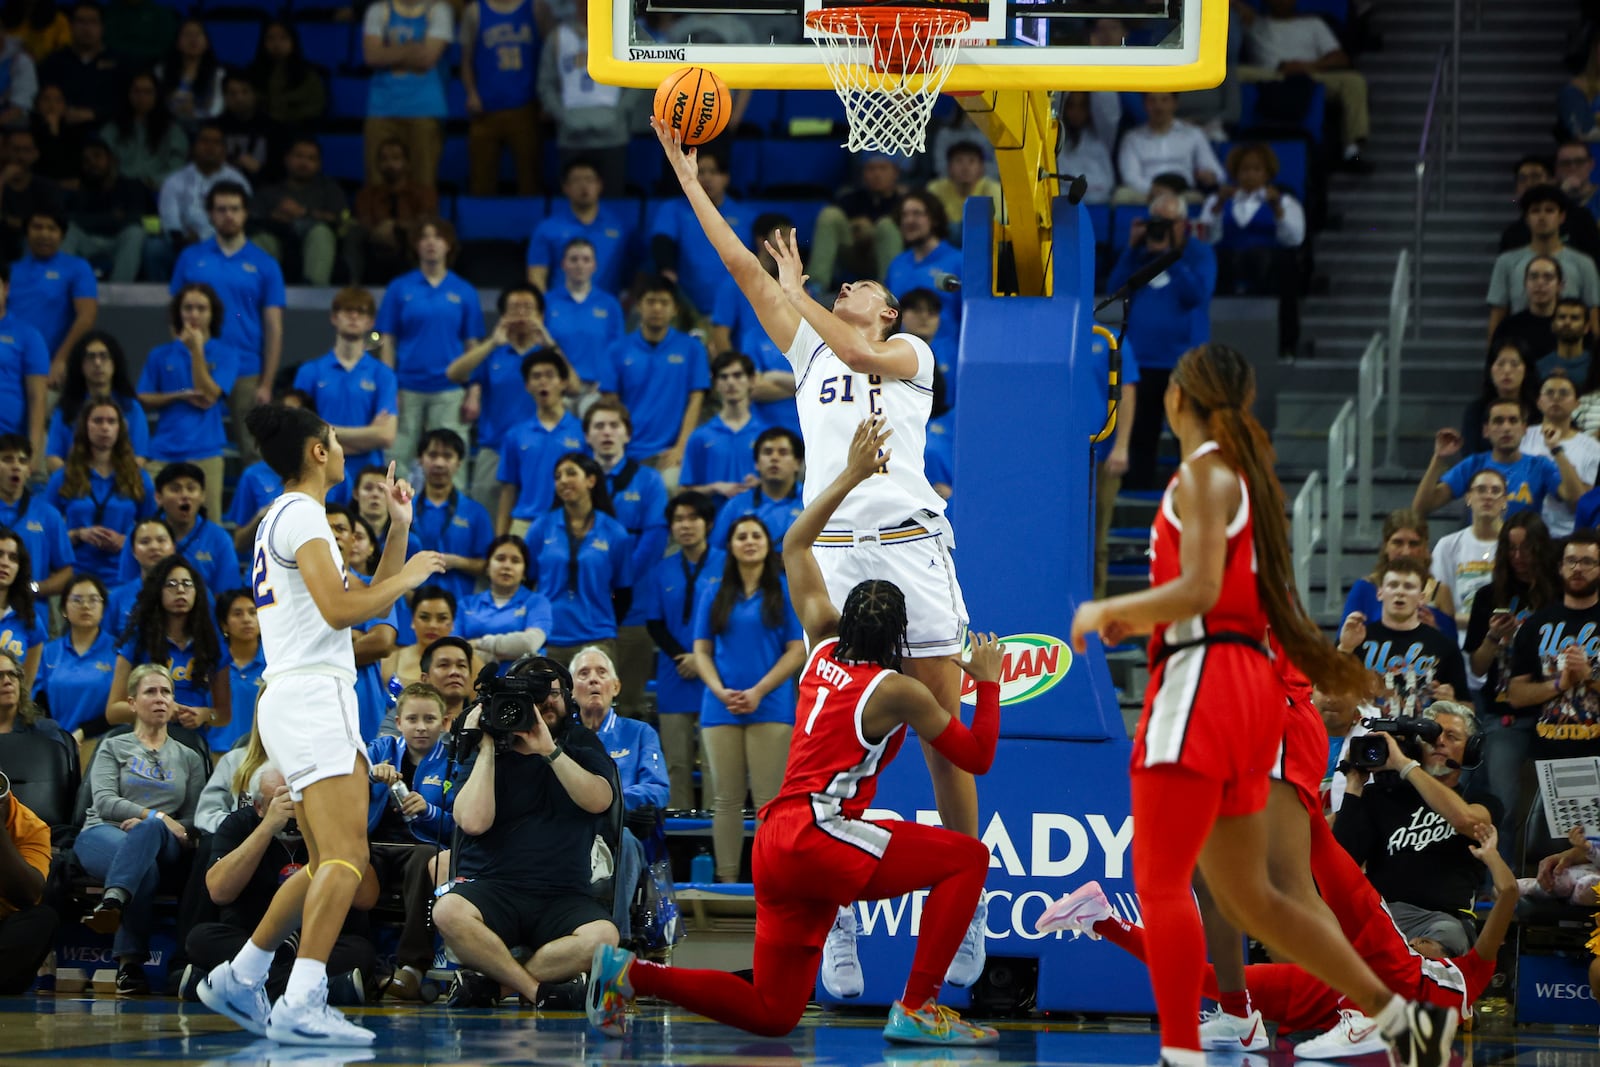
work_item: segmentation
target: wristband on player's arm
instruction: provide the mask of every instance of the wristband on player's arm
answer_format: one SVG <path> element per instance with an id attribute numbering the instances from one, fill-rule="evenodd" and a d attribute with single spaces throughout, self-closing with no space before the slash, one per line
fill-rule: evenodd
<path id="1" fill-rule="evenodd" d="M 984 774 L 989 770 L 993 760 L 998 737 L 999 715 L 999 683 L 995 681 L 979 681 L 977 685 L 977 706 L 972 726 L 968 728 L 953 716 L 944 730 L 931 741 L 933 747 L 958 767 L 973 774 Z"/>

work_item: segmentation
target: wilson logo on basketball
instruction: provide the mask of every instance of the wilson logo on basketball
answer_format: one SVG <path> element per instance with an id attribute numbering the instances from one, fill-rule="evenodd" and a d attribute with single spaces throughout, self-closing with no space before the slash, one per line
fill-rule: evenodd
<path id="1" fill-rule="evenodd" d="M 1000 679 L 1000 703 L 1002 707 L 1024 702 L 1045 693 L 1066 676 L 1073 662 L 1073 653 L 1066 643 L 1050 635 L 1032 633 L 1002 637 L 1003 657 Z M 976 705 L 976 684 L 969 676 L 963 675 L 962 703 L 972 706 Z"/>
<path id="2" fill-rule="evenodd" d="M 690 132 L 690 138 L 697 141 L 703 138 L 708 125 L 713 122 L 717 112 L 718 94 L 715 89 L 702 92 L 693 128 Z"/>

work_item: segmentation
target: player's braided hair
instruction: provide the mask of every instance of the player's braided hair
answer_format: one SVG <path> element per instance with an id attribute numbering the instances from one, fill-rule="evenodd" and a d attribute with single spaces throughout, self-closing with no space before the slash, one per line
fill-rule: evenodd
<path id="1" fill-rule="evenodd" d="M 838 643 L 835 655 L 842 660 L 874 664 L 896 670 L 900 670 L 906 645 L 907 615 L 904 594 L 897 585 L 883 580 L 867 580 L 856 585 L 847 596 L 838 624 Z"/>
<path id="2" fill-rule="evenodd" d="M 1206 424 L 1223 460 L 1244 477 L 1254 515 L 1253 536 L 1257 562 L 1257 586 L 1270 627 L 1290 659 L 1323 691 L 1341 694 L 1365 691 L 1368 675 L 1359 658 L 1340 654 L 1305 611 L 1295 587 L 1282 490 L 1274 472 L 1275 453 L 1264 429 L 1249 410 L 1256 394 L 1253 367 L 1235 348 L 1210 342 L 1187 351 L 1179 361 L 1170 377 Z"/>

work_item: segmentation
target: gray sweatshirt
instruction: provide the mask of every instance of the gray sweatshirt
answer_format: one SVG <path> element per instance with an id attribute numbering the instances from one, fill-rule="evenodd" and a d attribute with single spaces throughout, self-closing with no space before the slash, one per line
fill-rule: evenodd
<path id="1" fill-rule="evenodd" d="M 98 745 L 90 770 L 92 803 L 86 815 L 85 828 L 104 823 L 115 825 L 129 818 L 139 818 L 146 809 L 158 810 L 190 826 L 208 773 L 203 759 L 196 751 L 169 737 L 154 754 L 132 732 L 107 738 Z"/>

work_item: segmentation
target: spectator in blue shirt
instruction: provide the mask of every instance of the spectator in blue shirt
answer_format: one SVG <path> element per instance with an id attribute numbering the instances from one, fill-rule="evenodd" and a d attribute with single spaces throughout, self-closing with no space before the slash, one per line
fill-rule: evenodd
<path id="1" fill-rule="evenodd" d="M 535 415 L 510 428 L 502 441 L 500 462 L 495 476 L 501 485 L 495 520 L 495 531 L 523 536 L 529 526 L 548 511 L 553 500 L 555 459 L 564 454 L 583 448 L 583 425 L 565 407 L 565 390 L 570 380 L 570 368 L 559 351 L 550 347 L 540 347 L 522 357 L 521 366 L 525 395 L 532 397 Z"/>
<path id="2" fill-rule="evenodd" d="M 58 595 L 65 587 L 72 574 L 73 551 L 61 513 L 38 494 L 27 488 L 33 453 L 29 440 L 17 434 L 0 434 L 0 525 L 16 532 L 23 540 L 31 561 L 31 572 L 36 576 L 38 594 L 46 597 Z"/>
<path id="3" fill-rule="evenodd" d="M 181 556 L 168 556 L 153 568 L 135 603 L 132 620 L 119 638 L 117 660 L 106 710 L 107 721 L 113 725 L 133 722 L 134 714 L 127 683 L 132 669 L 147 662 L 163 666 L 171 673 L 174 692 L 173 721 L 194 731 L 228 724 L 233 709 L 217 631 L 209 609 L 209 596 L 202 576 Z"/>
<path id="4" fill-rule="evenodd" d="M 890 292 L 903 294 L 915 289 L 926 289 L 938 293 L 942 304 L 937 336 L 945 347 L 953 348 L 959 336 L 961 305 L 959 292 L 947 292 L 939 286 L 941 278 L 948 275 L 959 276 L 962 269 L 961 251 L 947 242 L 949 222 L 943 205 L 938 198 L 924 191 L 911 191 L 901 200 L 897 213 L 905 249 L 891 261 L 884 282 Z"/>
<path id="5" fill-rule="evenodd" d="M 0 651 L 12 656 L 24 671 L 22 693 L 32 692 L 43 648 L 47 638 L 45 626 L 47 613 L 39 610 L 32 581 L 30 555 L 26 544 L 16 531 L 0 525 Z"/>
<path id="6" fill-rule="evenodd" d="M 585 439 L 604 476 L 616 519 L 625 527 L 632 545 L 630 571 L 636 578 L 649 572 L 662 557 L 667 541 L 665 514 L 668 493 L 660 473 L 625 455 L 633 430 L 628 408 L 615 400 L 603 399 L 591 406 L 584 416 Z M 636 718 L 644 714 L 644 691 L 653 669 L 653 648 L 644 625 L 647 621 L 641 606 L 635 601 L 620 621 L 615 657 L 623 689 L 619 705 L 625 716 Z"/>
<path id="7" fill-rule="evenodd" d="M 1424 517 L 1454 499 L 1464 496 L 1474 475 L 1485 468 L 1498 470 L 1506 479 L 1507 518 L 1524 509 L 1541 510 L 1546 496 L 1553 493 L 1573 505 L 1593 486 L 1583 482 L 1558 442 L 1551 449 L 1552 457 L 1524 455 L 1520 449 L 1527 427 L 1527 414 L 1519 400 L 1495 400 L 1486 407 L 1484 433 L 1491 449 L 1464 458 L 1445 469 L 1462 448 L 1462 436 L 1452 427 L 1436 432 L 1434 451 L 1414 497 L 1412 507 Z"/>
<path id="8" fill-rule="evenodd" d="M 225 520 L 234 527 L 233 541 L 236 552 L 242 557 L 248 557 L 252 550 L 257 527 L 271 505 L 283 492 L 282 480 L 265 460 L 261 460 L 246 467 L 239 473 Z M 278 397 L 278 403 L 288 407 L 301 407 L 316 411 L 310 395 L 303 390 L 291 388 Z"/>
<path id="9" fill-rule="evenodd" d="M 44 645 L 33 690 L 34 701 L 41 703 L 57 723 L 79 741 L 102 734 L 108 729 L 105 712 L 115 667 L 116 640 L 101 628 L 107 595 L 106 585 L 92 575 L 77 575 L 62 596 L 62 614 L 68 626 L 65 633 Z"/>
<path id="10" fill-rule="evenodd" d="M 577 380 L 573 385 L 581 397 L 597 392 L 612 347 L 623 337 L 625 315 L 617 298 L 594 283 L 597 266 L 595 245 L 588 238 L 576 237 L 568 241 L 561 255 L 561 279 L 548 292 L 546 322 L 551 338 L 572 364 Z"/>
<path id="11" fill-rule="evenodd" d="M 465 391 L 449 379 L 447 369 L 457 356 L 475 345 L 487 334 L 477 289 L 448 268 L 460 250 L 455 228 L 442 218 L 428 217 L 418 220 L 412 233 L 418 268 L 390 282 L 379 310 L 376 327 L 382 338 L 381 360 L 396 371 L 398 380 L 400 413 L 398 431 L 390 456 L 403 465 L 411 463 L 424 430 L 449 428 L 465 441 L 468 429 L 462 413 Z M 456 484 L 465 489 L 464 471 Z"/>
<path id="12" fill-rule="evenodd" d="M 601 202 L 604 186 L 599 169 L 593 161 L 575 157 L 564 164 L 561 176 L 562 199 L 553 201 L 550 215 L 537 224 L 531 236 L 527 253 L 527 280 L 544 292 L 550 292 L 551 273 L 561 266 L 569 242 L 578 237 L 587 239 L 595 253 L 596 265 L 594 283 L 601 291 L 614 295 L 620 293 L 628 282 L 628 256 L 631 233 L 622 216 L 611 207 Z"/>
<path id="13" fill-rule="evenodd" d="M 537 414 L 522 368 L 525 358 L 538 347 L 555 347 L 544 323 L 545 301 L 538 289 L 520 281 L 502 290 L 496 304 L 500 316 L 491 336 L 473 346 L 453 361 L 445 371 L 452 381 L 466 386 L 463 417 L 474 425 L 474 453 L 470 481 L 472 497 L 493 513 L 498 511 L 502 483 L 497 478 L 502 446 L 511 430 Z"/>
<path id="14" fill-rule="evenodd" d="M 614 645 L 619 621 L 627 615 L 632 599 L 631 544 L 625 528 L 616 518 L 603 473 L 595 460 L 581 453 L 561 455 L 555 465 L 555 493 L 558 504 L 532 525 L 525 538 L 537 565 L 538 587 L 552 602 L 552 624 L 546 655 L 565 665 L 584 644 Z"/>
<path id="15" fill-rule="evenodd" d="M 724 545 L 736 521 L 752 514 L 760 519 L 781 552 L 782 538 L 803 510 L 802 490 L 799 478 L 805 455 L 804 441 L 797 433 L 781 427 L 770 427 L 757 436 L 753 451 L 759 484 L 733 498 L 719 511 L 709 540 L 713 546 Z"/>
<path id="16" fill-rule="evenodd" d="M 632 813 L 647 808 L 665 809 L 669 796 L 669 785 L 659 738 L 649 723 L 619 715 L 613 705 L 621 685 L 615 666 L 605 651 L 597 646 L 585 646 L 574 657 L 570 666 L 574 681 L 573 696 L 578 703 L 580 721 L 601 740 L 616 767 L 626 812 Z"/>
<path id="17" fill-rule="evenodd" d="M 260 688 L 265 684 L 263 678 L 266 662 L 261 642 L 257 609 L 249 590 L 241 588 L 223 592 L 216 599 L 215 615 L 224 645 L 221 650 L 231 708 L 231 718 L 226 724 L 210 726 L 206 731 L 207 744 L 214 753 L 222 753 L 231 749 L 236 742 L 250 733 Z"/>
<path id="18" fill-rule="evenodd" d="M 31 454 L 36 460 L 39 470 L 43 471 L 47 406 L 47 379 L 50 369 L 50 354 L 42 337 L 33 326 L 14 313 L 9 298 L 11 267 L 9 263 L 0 263 L 0 434 L 24 434 L 32 445 Z"/>
<path id="19" fill-rule="evenodd" d="M 715 513 L 713 502 L 702 493 L 682 492 L 673 497 L 666 510 L 672 539 L 679 551 L 666 557 L 636 583 L 636 596 L 647 619 L 647 629 L 660 654 L 656 662 L 656 709 L 670 786 L 669 808 L 680 811 L 695 808 L 692 772 L 699 761 L 698 720 L 704 692 L 693 652 L 693 613 L 697 588 L 721 573 L 723 553 L 709 549 L 708 536 Z"/>
<path id="20" fill-rule="evenodd" d="M 776 795 L 782 779 L 794 717 L 794 677 L 804 661 L 804 638 L 782 578 L 779 554 L 760 519 L 746 517 L 735 522 L 725 547 L 727 554 L 720 581 L 699 589 L 694 616 L 694 650 L 699 674 L 706 687 L 701 709 L 701 732 L 714 783 L 713 840 L 717 879 L 721 882 L 738 881 L 743 841 L 743 803 L 748 788 L 758 811 Z"/>
<path id="21" fill-rule="evenodd" d="M 607 377 L 600 382 L 602 391 L 620 398 L 632 414 L 634 430 L 628 454 L 670 475 L 680 466 L 690 433 L 699 423 L 704 394 L 710 384 L 708 355 L 699 340 L 672 327 L 679 310 L 673 282 L 659 275 L 645 284 L 638 301 L 641 328 L 627 335 L 611 349 Z"/>
<path id="22" fill-rule="evenodd" d="M 540 654 L 553 623 L 550 600 L 534 588 L 536 574 L 527 544 L 518 536 L 505 534 L 493 539 L 487 551 L 487 589 L 462 601 L 458 634 L 468 639 L 480 661 L 500 663 L 502 674 L 519 656 Z"/>
<path id="23" fill-rule="evenodd" d="M 927 342 L 935 355 L 935 370 L 941 374 L 944 385 L 943 399 L 947 409 L 954 407 L 956 391 L 957 359 L 959 336 L 944 329 L 943 303 L 939 294 L 931 289 L 919 287 L 904 292 L 893 290 L 899 294 L 902 330 Z"/>
<path id="24" fill-rule="evenodd" d="M 650 237 L 650 254 L 655 270 L 676 286 L 689 305 L 701 315 L 709 314 L 714 306 L 719 285 L 728 275 L 721 258 L 711 243 L 687 199 L 681 197 L 666 202 L 657 213 Z M 703 148 L 697 153 L 699 181 L 714 206 L 741 241 L 749 242 L 751 219 L 744 206 L 728 195 L 730 179 L 725 159 L 715 151 Z"/>
<path id="25" fill-rule="evenodd" d="M 150 351 L 137 387 L 141 403 L 148 410 L 158 413 L 156 426 L 149 445 L 151 468 L 158 471 L 163 464 L 182 461 L 202 469 L 207 487 L 205 502 L 210 515 L 221 516 L 224 467 L 223 454 L 227 441 L 223 421 L 225 398 L 236 380 L 241 357 L 237 349 L 220 340 L 225 312 L 215 289 L 203 282 L 185 284 L 171 299 L 168 318 L 174 340 Z"/>
<path id="26" fill-rule="evenodd" d="M 72 445 L 78 416 L 85 402 L 92 398 L 112 397 L 122 411 L 134 455 L 142 460 L 149 455 L 149 421 L 132 384 L 125 355 L 119 341 L 107 331 L 93 330 L 77 342 L 67 360 L 63 386 L 57 405 L 50 417 L 47 434 L 47 468 L 53 472 L 64 465 Z"/>
<path id="27" fill-rule="evenodd" d="M 174 463 L 162 467 L 155 476 L 156 502 L 174 540 L 174 551 L 192 564 L 203 576 L 206 589 L 232 589 L 244 584 L 237 555 L 228 532 L 205 514 L 201 505 L 206 492 L 205 473 L 196 464 Z M 120 574 L 123 580 L 135 577 L 141 566 L 126 543 L 123 549 Z"/>
<path id="28" fill-rule="evenodd" d="M 451 429 L 435 428 L 427 431 L 420 440 L 417 455 L 423 474 L 423 491 L 416 496 L 413 529 L 423 549 L 442 552 L 447 570 L 432 580 L 451 591 L 459 602 L 470 596 L 484 571 L 487 547 L 495 535 L 493 521 L 485 508 L 456 488 L 455 480 L 465 455 L 465 441 Z"/>
<path id="29" fill-rule="evenodd" d="M 1217 272 L 1215 254 L 1208 242 L 1191 237 L 1184 201 L 1171 194 L 1160 194 L 1150 202 L 1150 222 L 1136 221 L 1130 235 L 1130 245 L 1119 258 L 1105 285 L 1112 292 L 1127 282 L 1133 273 L 1177 247 L 1181 253 L 1180 259 L 1132 297 L 1127 335 L 1139 353 L 1141 380 L 1136 392 L 1137 407 L 1152 414 L 1162 411 L 1163 397 L 1172 368 L 1185 351 L 1210 339 L 1210 304 L 1216 287 Z M 1157 489 L 1156 463 L 1163 420 L 1158 417 L 1135 419 L 1129 444 L 1129 467 L 1123 486 L 1132 489 Z"/>
<path id="30" fill-rule="evenodd" d="M 12 298 L 19 318 L 35 327 L 52 356 L 49 375 L 51 384 L 59 388 L 63 381 L 69 353 L 94 326 L 98 311 L 98 285 L 92 268 L 86 259 L 60 251 L 68 225 L 65 211 L 54 203 L 35 204 L 25 221 L 28 251 L 12 266 Z"/>
<path id="31" fill-rule="evenodd" d="M 109 582 L 119 578 L 122 549 L 137 520 L 156 513 L 155 489 L 149 474 L 139 467 L 119 405 L 108 398 L 87 403 L 79 415 L 75 442 L 66 466 L 52 475 L 44 492 L 44 499 L 61 514 L 73 547 L 75 569 Z"/>
<path id="32" fill-rule="evenodd" d="M 718 412 L 692 432 L 687 445 L 679 480 L 682 488 L 704 492 L 719 504 L 756 486 L 759 482 L 753 458 L 755 440 L 768 425 L 751 411 L 751 392 L 756 372 L 754 362 L 744 353 L 729 351 L 717 357 L 712 364 L 712 377 L 719 401 Z"/>
<path id="33" fill-rule="evenodd" d="M 388 695 L 381 667 L 382 661 L 394 652 L 398 639 L 398 618 L 396 606 L 391 605 L 384 613 L 352 626 L 354 658 L 357 672 L 356 693 L 362 737 L 369 740 L 375 736 L 389 708 Z M 377 557 L 370 526 L 353 514 L 348 506 L 328 503 L 325 513 L 351 579 L 368 585 Z"/>
<path id="34" fill-rule="evenodd" d="M 386 467 L 372 466 L 358 471 L 355 480 L 355 490 L 351 506 L 373 531 L 376 550 L 381 553 L 386 543 L 390 525 L 390 519 L 387 508 Z M 414 527 L 407 534 L 407 559 L 423 548 Z"/>
<path id="35" fill-rule="evenodd" d="M 708 347 L 714 358 L 730 351 L 740 351 L 752 360 L 756 368 L 752 389 L 756 414 L 768 425 L 783 426 L 800 433 L 793 369 L 784 353 L 768 336 L 748 299 L 732 277 L 725 277 L 719 286 L 712 312 Z M 762 267 L 775 278 L 778 267 L 767 250 L 767 242 L 783 242 L 795 227 L 787 216 L 777 213 L 767 213 L 757 217 L 754 228 L 753 248 Z"/>
<path id="36" fill-rule="evenodd" d="M 169 291 L 178 298 L 191 283 L 204 282 L 213 288 L 227 314 L 219 317 L 222 341 L 239 354 L 235 381 L 226 388 L 242 453 L 252 460 L 257 458 L 254 444 L 243 424 L 252 407 L 269 402 L 281 359 L 285 294 L 283 276 L 277 261 L 260 247 L 249 241 L 245 234 L 250 192 L 245 186 L 224 180 L 206 190 L 205 209 L 215 233 L 207 239 L 185 248 L 176 262 Z"/>
<path id="37" fill-rule="evenodd" d="M 336 336 L 332 351 L 299 365 L 293 385 L 311 396 L 311 408 L 335 430 L 345 454 L 346 481 L 329 489 L 328 499 L 340 504 L 349 501 L 354 473 L 370 465 L 381 465 L 384 451 L 395 444 L 398 425 L 398 396 L 395 372 L 366 351 L 378 309 L 370 292 L 362 287 L 348 287 L 335 294 L 330 315 Z"/>
<path id="38" fill-rule="evenodd" d="M 437 689 L 425 683 L 416 683 L 403 689 L 396 699 L 395 714 L 398 735 L 379 736 L 368 743 L 367 752 L 371 767 L 368 833 L 371 840 L 448 846 L 455 828 L 449 811 L 453 795 L 449 787 L 446 751 L 440 739 L 447 725 L 445 700 Z M 397 782 L 405 784 L 409 794 L 402 804 L 393 800 L 392 787 Z"/>
<path id="39" fill-rule="evenodd" d="M 166 518 L 158 516 L 138 520 L 125 546 L 125 557 L 131 558 L 135 566 L 135 575 L 110 586 L 101 625 L 105 632 L 120 643 L 121 635 L 132 620 L 133 609 L 145 581 L 158 562 L 175 553 L 175 539 Z"/>

